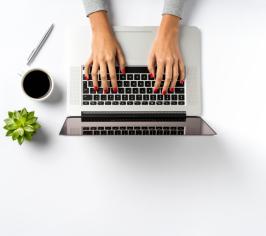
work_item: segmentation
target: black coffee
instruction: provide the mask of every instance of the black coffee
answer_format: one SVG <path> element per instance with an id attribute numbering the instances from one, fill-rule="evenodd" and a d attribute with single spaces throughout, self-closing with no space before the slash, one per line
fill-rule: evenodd
<path id="1" fill-rule="evenodd" d="M 30 74 L 26 75 L 26 76 L 23 82 L 23 86 L 24 90 L 30 97 L 38 99 L 46 95 L 49 91 L 51 86 L 49 77 L 45 72 L 37 70 L 33 71 L 28 73 Z"/>

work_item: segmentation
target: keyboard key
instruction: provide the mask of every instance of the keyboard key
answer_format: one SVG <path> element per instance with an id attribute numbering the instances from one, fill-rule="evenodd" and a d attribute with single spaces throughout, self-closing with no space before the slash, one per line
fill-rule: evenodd
<path id="1" fill-rule="evenodd" d="M 164 101 L 164 103 L 162 104 L 166 105 L 170 105 L 170 101 Z"/>
<path id="2" fill-rule="evenodd" d="M 145 94 L 146 93 L 146 89 L 144 88 L 140 88 L 140 92 L 141 94 Z"/>
<path id="3" fill-rule="evenodd" d="M 132 91 L 131 88 L 126 88 L 126 94 L 131 94 Z"/>
<path id="4" fill-rule="evenodd" d="M 185 100 L 185 96 L 183 95 L 179 95 L 179 100 L 181 101 Z"/>
<path id="5" fill-rule="evenodd" d="M 83 88 L 83 92 L 84 94 L 88 94 L 89 92 L 89 88 Z"/>
<path id="6" fill-rule="evenodd" d="M 89 101 L 85 101 L 84 100 L 83 105 L 89 105 L 91 103 Z"/>
<path id="7" fill-rule="evenodd" d="M 113 130 L 109 130 L 108 133 L 108 135 L 114 135 L 114 131 Z"/>
<path id="8" fill-rule="evenodd" d="M 170 99 L 170 95 L 168 94 L 164 96 L 164 100 L 169 101 Z"/>
<path id="9" fill-rule="evenodd" d="M 115 95 L 115 99 L 116 101 L 120 101 L 121 99 L 121 95 Z"/>
<path id="10" fill-rule="evenodd" d="M 110 101 L 105 101 L 105 105 L 111 105 L 113 103 Z"/>
<path id="11" fill-rule="evenodd" d="M 163 101 L 162 100 L 164 99 L 163 95 L 159 94 L 158 96 L 157 94 L 157 100 Z"/>
<path id="12" fill-rule="evenodd" d="M 143 100 L 142 105 L 148 105 L 149 104 L 148 101 L 144 101 Z"/>
<path id="13" fill-rule="evenodd" d="M 178 98 L 176 94 L 172 94 L 171 96 L 171 100 L 177 100 Z"/>
<path id="14" fill-rule="evenodd" d="M 143 100 L 147 101 L 148 99 L 149 101 L 149 95 L 143 95 Z"/>
<path id="15" fill-rule="evenodd" d="M 118 101 L 114 101 L 113 100 L 112 105 L 119 105 L 119 102 Z"/>
<path id="16" fill-rule="evenodd" d="M 180 101 L 179 100 L 178 105 L 185 105 L 185 102 L 184 101 Z"/>
<path id="17" fill-rule="evenodd" d="M 131 87 L 137 87 L 137 82 L 135 81 L 131 81 Z"/>
<path id="18" fill-rule="evenodd" d="M 93 87 L 93 81 L 88 81 L 88 87 Z"/>
<path id="19" fill-rule="evenodd" d="M 92 101 L 91 100 L 90 105 L 97 105 L 97 102 L 96 101 Z"/>
<path id="20" fill-rule="evenodd" d="M 150 100 L 155 101 L 156 99 L 156 95 L 152 94 L 154 95 L 150 95 Z"/>
<path id="21" fill-rule="evenodd" d="M 98 105 L 104 105 L 104 101 L 100 101 L 99 100 Z"/>
<path id="22" fill-rule="evenodd" d="M 148 77 L 147 74 L 141 74 L 141 79 L 143 80 L 147 80 Z"/>
<path id="23" fill-rule="evenodd" d="M 139 93 L 139 89 L 137 88 L 133 88 L 133 92 L 134 94 L 138 94 Z"/>
<path id="24" fill-rule="evenodd" d="M 117 81 L 117 83 L 118 87 L 122 87 L 123 86 L 123 82 L 121 81 Z"/>
<path id="25" fill-rule="evenodd" d="M 127 74 L 127 80 L 133 80 L 133 74 Z"/>
<path id="26" fill-rule="evenodd" d="M 135 100 L 134 105 L 141 105 L 141 102 L 140 101 L 136 101 Z"/>
<path id="27" fill-rule="evenodd" d="M 120 105 L 126 105 L 127 104 L 126 101 L 122 101 L 121 100 Z"/>
<path id="28" fill-rule="evenodd" d="M 120 80 L 126 80 L 126 74 L 120 74 Z"/>
<path id="29" fill-rule="evenodd" d="M 151 88 L 147 88 L 147 92 L 148 94 L 152 94 L 153 93 L 153 89 Z"/>
<path id="30" fill-rule="evenodd" d="M 100 99 L 100 95 L 96 94 L 94 95 L 93 96 L 93 100 L 98 101 Z"/>
<path id="31" fill-rule="evenodd" d="M 83 95 L 83 100 L 92 100 L 92 95 Z"/>
<path id="32" fill-rule="evenodd" d="M 175 88 L 175 93 L 182 94 L 184 93 L 184 88 Z"/>
<path id="33" fill-rule="evenodd" d="M 118 92 L 121 94 L 123 94 L 125 90 L 124 88 L 118 88 Z"/>
<path id="34" fill-rule="evenodd" d="M 100 96 L 100 97 L 102 101 L 106 101 L 107 99 L 107 95 L 103 94 Z"/>
<path id="35" fill-rule="evenodd" d="M 138 87 L 144 87 L 144 81 L 138 81 Z"/>
<path id="36" fill-rule="evenodd" d="M 150 100 L 149 105 L 155 105 L 157 103 L 155 101 L 151 101 Z"/>
<path id="37" fill-rule="evenodd" d="M 136 95 L 136 100 L 141 101 L 142 99 L 142 95 Z"/>
<path id="38" fill-rule="evenodd" d="M 108 100 L 114 100 L 114 95 L 108 95 Z"/>
<path id="39" fill-rule="evenodd" d="M 163 105 L 163 102 L 161 101 L 157 101 L 156 104 L 159 105 Z"/>
<path id="40" fill-rule="evenodd" d="M 128 105 L 133 105 L 133 102 L 132 101 L 128 101 L 127 104 Z"/>
<path id="41" fill-rule="evenodd" d="M 177 105 L 178 104 L 177 101 L 171 101 L 171 105 Z"/>
<path id="42" fill-rule="evenodd" d="M 135 80 L 140 80 L 140 74 L 135 74 L 134 77 Z"/>
<path id="43" fill-rule="evenodd" d="M 134 101 L 135 99 L 135 95 L 129 95 L 129 99 L 130 101 Z"/>
<path id="44" fill-rule="evenodd" d="M 122 95 L 122 100 L 127 101 L 128 99 L 128 95 Z"/>
<path id="45" fill-rule="evenodd" d="M 130 82 L 128 81 L 124 81 L 124 87 L 130 87 Z"/>
<path id="46" fill-rule="evenodd" d="M 184 82 L 183 84 L 179 82 L 181 81 L 179 80 L 178 80 L 176 86 L 177 87 L 184 87 Z"/>
<path id="47" fill-rule="evenodd" d="M 84 130 L 83 135 L 93 135 L 93 131 L 85 131 Z"/>
<path id="48" fill-rule="evenodd" d="M 145 87 L 151 87 L 151 81 L 145 81 Z"/>

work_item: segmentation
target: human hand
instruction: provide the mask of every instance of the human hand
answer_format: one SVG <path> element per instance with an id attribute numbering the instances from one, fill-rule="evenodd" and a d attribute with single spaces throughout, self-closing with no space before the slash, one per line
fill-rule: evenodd
<path id="1" fill-rule="evenodd" d="M 111 26 L 110 26 L 106 12 L 101 11 L 90 14 L 90 18 L 92 30 L 92 53 L 90 57 L 85 66 L 85 75 L 88 80 L 90 71 L 91 72 L 93 83 L 94 90 L 98 91 L 99 87 L 98 76 L 98 71 L 100 71 L 101 83 L 104 93 L 108 93 L 109 89 L 109 85 L 107 79 L 107 74 L 109 74 L 111 81 L 113 92 L 117 94 L 118 88 L 117 83 L 115 63 L 117 59 L 121 71 L 124 75 L 125 71 L 125 66 L 126 62 L 121 48 L 118 42 L 113 33 Z"/>
<path id="2" fill-rule="evenodd" d="M 158 92 L 165 72 L 165 79 L 162 91 L 162 94 L 165 95 L 168 91 L 172 93 L 174 92 L 175 88 L 178 78 L 183 85 L 185 77 L 185 68 L 180 49 L 178 42 L 179 42 L 179 24 L 180 18 L 172 15 L 164 15 L 155 40 L 152 47 L 148 60 L 148 68 L 150 73 L 150 77 L 153 78 L 156 76 L 156 80 L 154 88 L 154 92 L 157 93 Z M 156 73 L 155 72 L 155 67 L 157 67 Z"/>

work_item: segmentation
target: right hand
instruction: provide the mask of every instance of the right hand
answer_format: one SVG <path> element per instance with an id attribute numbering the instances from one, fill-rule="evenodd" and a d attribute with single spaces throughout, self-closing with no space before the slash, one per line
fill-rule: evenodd
<path id="1" fill-rule="evenodd" d="M 87 62 L 85 66 L 85 75 L 88 80 L 90 72 L 92 77 L 94 90 L 98 91 L 99 86 L 98 79 L 98 71 L 100 71 L 101 85 L 105 94 L 109 92 L 109 86 L 107 80 L 107 74 L 109 74 L 111 81 L 112 88 L 114 93 L 117 93 L 118 89 L 117 83 L 115 63 L 117 59 L 119 65 L 121 73 L 125 74 L 125 66 L 126 64 L 123 52 L 113 32 L 108 20 L 107 14 L 103 11 L 99 11 L 94 13 L 90 15 L 90 19 L 92 28 L 92 52 L 91 56 Z"/>

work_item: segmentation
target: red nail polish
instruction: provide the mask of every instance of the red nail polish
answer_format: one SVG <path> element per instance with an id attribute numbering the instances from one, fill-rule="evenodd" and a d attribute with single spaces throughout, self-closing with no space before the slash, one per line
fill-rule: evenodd
<path id="1" fill-rule="evenodd" d="M 162 94 L 165 95 L 166 95 L 167 92 L 166 89 L 163 89 Z"/>
<path id="2" fill-rule="evenodd" d="M 158 88 L 155 87 L 154 89 L 154 93 L 158 93 Z"/>
<path id="3" fill-rule="evenodd" d="M 154 78 L 154 74 L 152 73 L 150 73 L 149 76 L 150 78 Z"/>
<path id="4" fill-rule="evenodd" d="M 113 89 L 113 93 L 117 93 L 118 92 L 118 88 L 116 87 L 114 88 Z"/>
<path id="5" fill-rule="evenodd" d="M 104 94 L 107 94 L 108 93 L 108 89 L 104 89 Z"/>
<path id="6" fill-rule="evenodd" d="M 85 80 L 89 80 L 88 76 L 86 74 L 85 76 Z"/>
<path id="7" fill-rule="evenodd" d="M 98 86 L 94 86 L 94 91 L 97 92 L 98 90 Z"/>
<path id="8" fill-rule="evenodd" d="M 184 85 L 182 84 L 184 84 L 184 80 L 180 80 L 180 84 Z"/>
<path id="9" fill-rule="evenodd" d="M 173 93 L 175 89 L 174 88 L 170 88 L 170 92 Z"/>
<path id="10" fill-rule="evenodd" d="M 124 67 L 121 71 L 123 73 L 121 74 L 126 74 L 126 71 Z"/>

